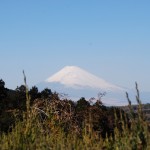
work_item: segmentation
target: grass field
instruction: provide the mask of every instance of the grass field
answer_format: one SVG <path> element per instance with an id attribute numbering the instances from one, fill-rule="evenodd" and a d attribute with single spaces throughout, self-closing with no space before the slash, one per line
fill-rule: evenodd
<path id="1" fill-rule="evenodd" d="M 22 120 L 16 118 L 16 122 L 11 131 L 7 133 L 1 132 L 0 135 L 0 149 L 3 150 L 36 150 L 34 149 L 40 150 L 44 149 L 55 150 L 112 150 L 150 150 L 150 134 L 149 127 L 142 110 L 142 105 L 139 96 L 139 92 L 136 84 L 137 94 L 137 98 L 136 96 L 138 107 L 136 116 L 134 112 L 128 95 L 127 93 L 127 97 L 129 104 L 129 121 L 127 120 L 127 116 L 120 111 L 119 118 L 117 113 L 114 108 L 115 121 L 114 134 L 108 136 L 107 134 L 105 138 L 101 137 L 99 133 L 93 130 L 93 126 L 92 117 L 89 110 L 89 114 L 88 120 L 85 120 L 83 124 L 81 129 L 80 129 L 74 125 L 74 121 L 71 117 L 72 110 L 68 111 L 70 112 L 64 116 L 57 116 L 59 115 L 53 112 L 59 112 L 58 105 L 58 101 L 53 100 L 50 104 L 45 100 L 45 105 L 43 110 L 36 105 L 30 106 L 30 96 L 28 93 L 28 89 L 26 89 L 26 110 L 23 114 Z M 64 123 L 67 124 L 67 132 L 64 127 Z M 70 109 L 69 105 L 65 108 Z M 62 102 L 59 103 L 62 104 Z"/>

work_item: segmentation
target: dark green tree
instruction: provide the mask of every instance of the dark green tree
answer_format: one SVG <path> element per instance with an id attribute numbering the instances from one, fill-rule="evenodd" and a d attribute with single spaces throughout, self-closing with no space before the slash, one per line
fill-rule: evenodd
<path id="1" fill-rule="evenodd" d="M 21 85 L 19 88 L 17 85 L 16 92 L 16 99 L 17 107 L 20 109 L 25 110 L 26 106 L 26 89 L 25 85 Z"/>
<path id="2" fill-rule="evenodd" d="M 46 88 L 41 92 L 41 98 L 46 99 L 46 98 L 50 98 L 52 94 L 52 91 L 50 89 Z"/>
<path id="3" fill-rule="evenodd" d="M 31 105 L 35 99 L 40 98 L 40 93 L 38 92 L 38 88 L 35 86 L 34 86 L 30 89 L 29 93 L 31 98 Z"/>
<path id="4" fill-rule="evenodd" d="M 90 103 L 87 101 L 86 100 L 84 97 L 81 97 L 77 102 L 77 103 L 76 107 L 77 111 L 82 111 L 86 109 L 90 106 Z"/>
<path id="5" fill-rule="evenodd" d="M 6 105 L 7 89 L 5 87 L 5 83 L 1 78 L 0 83 L 0 112 L 1 112 L 5 109 Z"/>
<path id="6" fill-rule="evenodd" d="M 0 100 L 4 99 L 4 97 L 5 99 L 7 95 L 7 91 L 5 87 L 5 83 L 1 78 L 0 83 Z"/>

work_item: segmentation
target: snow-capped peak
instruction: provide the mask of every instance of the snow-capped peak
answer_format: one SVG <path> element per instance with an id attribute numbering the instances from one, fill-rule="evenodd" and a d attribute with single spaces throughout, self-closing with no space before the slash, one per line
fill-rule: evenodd
<path id="1" fill-rule="evenodd" d="M 53 83 L 60 83 L 66 86 L 66 87 L 79 88 L 89 87 L 91 88 L 107 90 L 115 91 L 117 90 L 121 90 L 123 89 L 115 85 L 111 84 L 100 78 L 80 68 L 76 66 L 67 66 L 65 67 L 55 74 L 47 79 L 46 82 Z"/>

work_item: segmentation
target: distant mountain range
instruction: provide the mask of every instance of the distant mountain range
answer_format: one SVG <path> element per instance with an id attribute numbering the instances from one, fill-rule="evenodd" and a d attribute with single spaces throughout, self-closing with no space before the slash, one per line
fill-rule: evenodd
<path id="1" fill-rule="evenodd" d="M 106 92 L 106 94 L 103 98 L 102 96 L 102 102 L 106 105 L 127 105 L 127 101 L 125 96 L 125 92 L 127 91 L 130 92 L 130 90 L 123 88 L 114 84 L 108 82 L 103 79 L 96 76 L 76 66 L 67 66 L 65 67 L 53 75 L 49 77 L 44 81 L 40 83 L 37 85 L 39 89 L 49 88 L 53 91 L 56 91 L 60 93 L 67 94 L 69 99 L 77 100 L 81 97 L 86 97 L 84 98 L 88 99 L 92 97 L 97 97 L 97 96 L 99 92 L 102 93 Z M 132 102 L 135 103 L 135 102 L 136 101 Z"/>

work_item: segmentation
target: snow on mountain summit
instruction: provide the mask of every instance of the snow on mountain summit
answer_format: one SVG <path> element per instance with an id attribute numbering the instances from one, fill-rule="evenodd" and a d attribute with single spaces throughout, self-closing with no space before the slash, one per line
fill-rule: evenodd
<path id="1" fill-rule="evenodd" d="M 47 79 L 46 82 L 51 83 L 60 83 L 66 86 L 66 87 L 79 88 L 89 87 L 91 88 L 107 90 L 114 91 L 122 90 L 123 89 L 115 85 L 111 84 L 104 80 L 84 70 L 76 66 L 66 66 L 58 72 Z"/>

